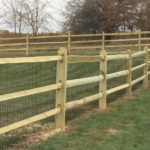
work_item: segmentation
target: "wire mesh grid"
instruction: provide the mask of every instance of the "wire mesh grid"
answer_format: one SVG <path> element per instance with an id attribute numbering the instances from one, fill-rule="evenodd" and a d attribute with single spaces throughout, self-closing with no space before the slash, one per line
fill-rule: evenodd
<path id="1" fill-rule="evenodd" d="M 0 95 L 2 95 L 16 92 L 21 91 L 32 89 L 49 85 L 54 84 L 56 81 L 56 63 L 52 62 L 45 62 L 47 63 L 43 63 L 21 64 L 14 64 L 0 65 Z M 50 92 L 40 93 L 39 94 L 23 97 L 0 102 L 0 127 L 3 127 L 16 122 L 23 120 L 44 112 L 53 109 L 55 105 L 55 91 Z M 4 136 L 0 136 L 0 149 L 6 149 L 10 146 L 19 141 L 24 137 L 24 134 L 20 133 L 19 135 L 20 131 L 14 131 L 9 133 Z M 25 132 L 25 128 L 21 130 Z M 49 121 L 51 120 L 48 120 L 45 122 Z"/>
<path id="2" fill-rule="evenodd" d="M 0 65 L 0 95 L 11 93 L 24 90 L 33 89 L 39 87 L 45 86 L 56 83 L 56 62 L 47 62 L 45 63 L 19 64 Z M 2 127 L 10 124 L 33 116 L 49 110 L 54 108 L 55 102 L 56 91 L 51 92 L 47 92 L 40 94 L 33 95 L 15 99 L 8 101 L 0 102 L 0 127 Z M 100 71 L 100 62 L 91 63 L 82 63 L 68 64 L 67 80 L 71 80 L 76 79 L 85 78 L 99 75 Z M 99 82 L 95 82 L 97 83 L 88 84 L 80 86 L 69 88 L 67 90 L 67 102 L 78 100 L 98 93 L 99 91 Z M 0 136 L 0 149 L 4 150 L 8 149 L 19 142 L 27 138 L 27 134 L 31 131 L 27 127 L 21 129 L 11 132 L 5 135 Z M 121 60 L 112 61 L 108 62 L 108 74 L 128 69 L 127 68 L 127 64 L 126 60 L 119 61 Z M 77 117 L 81 114 L 86 111 L 86 107 L 84 106 L 76 109 L 70 110 L 66 114 L 66 120 L 70 120 Z M 108 80 L 107 83 L 108 89 L 121 85 L 126 83 L 126 77 L 117 78 L 112 80 Z M 48 118 L 41 122 L 38 122 L 39 126 L 36 124 L 32 126 L 33 130 L 32 131 L 33 132 L 37 130 L 42 126 L 49 123 L 54 121 L 54 118 Z M 123 94 L 125 94 L 125 90 L 120 91 L 108 97 L 108 102 L 112 101 Z M 143 59 L 133 59 L 133 66 L 142 64 Z M 133 73 L 133 79 L 134 79 L 140 76 L 143 70 L 141 68 L 141 73 Z M 98 101 L 93 103 L 90 107 L 98 107 Z"/>

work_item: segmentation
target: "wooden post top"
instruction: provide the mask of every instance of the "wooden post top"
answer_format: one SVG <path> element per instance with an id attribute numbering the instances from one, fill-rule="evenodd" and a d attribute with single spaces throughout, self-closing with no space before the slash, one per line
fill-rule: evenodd
<path id="1" fill-rule="evenodd" d="M 67 55 L 67 49 L 64 47 L 60 47 L 62 48 L 59 48 L 58 54 L 62 56 L 65 55 Z"/>

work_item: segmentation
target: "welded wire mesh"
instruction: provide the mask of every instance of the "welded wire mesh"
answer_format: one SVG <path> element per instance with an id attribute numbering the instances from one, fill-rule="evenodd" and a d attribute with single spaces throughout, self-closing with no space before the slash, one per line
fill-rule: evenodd
<path id="1" fill-rule="evenodd" d="M 43 63 L 21 64 L 14 64 L 0 65 L 0 95 L 1 95 L 22 91 L 32 89 L 49 85 L 56 83 L 56 63 L 54 62 L 45 62 L 47 63 Z M 51 92 L 40 93 L 35 95 L 33 95 L 24 97 L 13 99 L 6 101 L 0 102 L 0 127 L 3 127 L 8 125 L 31 117 L 50 110 L 54 108 L 55 104 L 55 91 Z M 6 136 L 0 136 L 0 149 L 6 149 L 13 144 L 15 144 L 21 140 L 24 136 L 25 135 L 21 133 L 23 132 L 17 134 L 18 131 L 7 133 Z"/>
<path id="2" fill-rule="evenodd" d="M 70 80 L 84 78 L 95 76 L 99 75 L 99 63 L 78 63 L 76 64 L 70 64 L 68 68 L 68 80 Z M 95 93 L 95 95 L 97 91 L 98 93 L 99 87 L 98 89 L 99 83 L 93 83 L 91 84 L 78 86 L 76 87 L 69 88 L 67 92 L 67 100 L 69 101 L 73 100 L 77 100 L 91 95 Z"/>

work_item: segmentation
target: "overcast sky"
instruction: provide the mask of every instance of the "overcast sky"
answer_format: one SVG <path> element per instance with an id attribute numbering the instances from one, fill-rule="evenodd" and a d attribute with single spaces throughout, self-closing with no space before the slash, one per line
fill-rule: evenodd
<path id="1" fill-rule="evenodd" d="M 63 11 L 66 4 L 67 0 L 52 0 L 52 8 L 53 6 L 52 13 L 53 17 L 52 30 L 55 31 L 59 31 L 60 29 L 60 25 L 63 19 L 63 17 L 61 13 L 61 11 Z"/>
<path id="2" fill-rule="evenodd" d="M 51 7 L 50 11 L 53 17 L 53 20 L 50 26 L 51 30 L 51 32 L 53 32 L 60 31 L 61 27 L 61 25 L 60 25 L 63 19 L 62 14 L 61 16 L 61 11 L 63 11 L 67 1 L 69 0 L 51 0 L 52 2 L 51 1 L 52 9 Z M 12 30 L 3 25 L 0 25 L 0 29 L 4 30 L 5 29 L 10 31 Z M 0 1 L 0 5 L 2 6 L 1 2 L 3 1 L 1 0 Z"/>

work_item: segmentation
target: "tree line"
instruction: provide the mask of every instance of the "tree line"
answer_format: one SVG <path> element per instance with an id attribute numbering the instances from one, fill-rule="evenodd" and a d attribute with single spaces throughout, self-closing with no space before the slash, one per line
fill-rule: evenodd
<path id="1" fill-rule="evenodd" d="M 120 32 L 118 31 L 126 32 L 140 30 L 144 31 L 145 30 L 150 30 L 150 0 L 68 0 L 66 6 L 65 10 L 60 12 L 62 15 L 63 20 L 62 23 L 62 31 L 68 32 L 69 31 L 75 33 L 100 33 L 104 31 L 109 33 L 114 32 Z M 15 33 L 19 33 L 20 34 L 25 32 L 29 32 L 35 35 L 41 32 L 48 32 L 50 28 L 53 14 L 51 13 L 50 9 L 52 9 L 52 5 L 53 1 L 49 0 L 2 0 L 2 6 L 0 9 L 0 23 L 3 24 L 9 28 Z"/>
<path id="2" fill-rule="evenodd" d="M 51 6 L 49 0 L 2 0 L 2 6 L 0 10 L 1 14 L 0 13 L 1 23 L 2 24 L 6 26 L 10 29 L 16 34 L 18 33 L 20 34 L 26 32 L 31 32 L 35 35 L 36 34 L 41 30 L 46 31 L 48 31 L 48 27 L 50 26 L 50 22 L 52 17 L 48 9 L 52 7 Z"/>
<path id="3" fill-rule="evenodd" d="M 115 32 L 120 32 L 118 31 L 126 32 L 138 30 L 150 30 L 150 8 L 149 10 L 150 5 L 150 1 L 148 0 L 79 0 L 73 1 L 75 0 L 70 0 L 67 4 L 66 9 L 65 13 L 64 11 L 65 21 L 62 28 L 66 31 L 70 30 L 75 33 L 89 33 L 108 32 L 108 33 Z"/>

